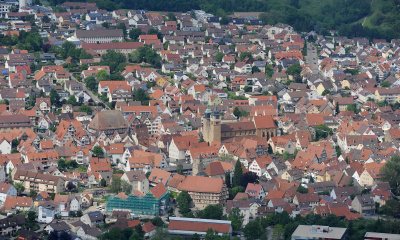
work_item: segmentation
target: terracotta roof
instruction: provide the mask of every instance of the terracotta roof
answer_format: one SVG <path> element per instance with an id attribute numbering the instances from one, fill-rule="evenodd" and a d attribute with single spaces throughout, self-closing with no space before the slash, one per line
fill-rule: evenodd
<path id="1" fill-rule="evenodd" d="M 254 122 L 257 129 L 269 129 L 276 128 L 276 125 L 272 117 L 273 116 L 255 116 L 254 118 Z"/>
<path id="2" fill-rule="evenodd" d="M 170 217 L 170 222 L 168 228 L 169 231 L 183 231 L 202 232 L 206 232 L 210 229 L 218 233 L 228 234 L 232 231 L 231 229 L 231 225 L 230 221 L 215 220 L 207 219 L 182 218 Z"/>
<path id="3" fill-rule="evenodd" d="M 158 39 L 157 35 L 153 34 L 150 35 L 150 34 L 146 35 L 139 35 L 139 39 L 142 41 L 151 40 L 156 40 Z"/>
<path id="4" fill-rule="evenodd" d="M 146 222 L 142 225 L 142 229 L 145 233 L 149 233 L 155 230 L 156 229 L 156 225 L 155 227 L 151 222 Z"/>
<path id="5" fill-rule="evenodd" d="M 78 29 L 76 32 L 76 36 L 79 38 L 85 38 L 104 37 L 123 37 L 123 33 L 121 29 L 105 29 L 87 30 L 82 30 Z"/>
<path id="6" fill-rule="evenodd" d="M 223 191 L 224 183 L 222 179 L 216 178 L 211 178 L 199 176 L 187 176 L 185 180 L 184 180 L 178 185 L 178 189 L 182 191 L 194 192 L 213 193 L 220 193 Z"/>
<path id="7" fill-rule="evenodd" d="M 86 50 L 96 50 L 121 49 L 129 49 L 134 50 L 140 47 L 144 46 L 144 44 L 140 42 L 113 42 L 109 43 L 82 43 L 82 48 Z"/>
<path id="8" fill-rule="evenodd" d="M 14 209 L 18 207 L 28 208 L 33 206 L 33 202 L 32 198 L 27 197 L 11 196 L 7 196 L 3 206 L 4 210 L 10 210 Z"/>
<path id="9" fill-rule="evenodd" d="M 167 193 L 167 189 L 165 187 L 162 183 L 157 184 L 155 187 L 154 187 L 151 189 L 150 190 L 154 197 L 158 199 L 162 197 L 163 195 Z"/>
<path id="10" fill-rule="evenodd" d="M 212 163 L 208 164 L 204 171 L 205 172 L 207 176 L 215 176 L 224 175 L 225 173 L 225 172 L 220 161 L 216 161 L 214 162 L 210 162 Z"/>
<path id="11" fill-rule="evenodd" d="M 89 125 L 89 127 L 98 131 L 102 131 L 110 129 L 116 129 L 127 128 L 128 126 L 123 116 L 121 111 L 111 110 L 107 110 L 105 111 L 101 111 L 96 113 L 95 117 L 92 120 Z"/>
<path id="12" fill-rule="evenodd" d="M 180 183 L 185 179 L 185 176 L 184 175 L 176 174 L 168 181 L 168 186 L 173 188 L 177 188 Z"/>
<path id="13" fill-rule="evenodd" d="M 166 171 L 161 169 L 156 168 L 152 170 L 150 175 L 148 178 L 150 182 L 157 183 L 161 183 L 165 185 L 166 185 L 172 174 Z"/>

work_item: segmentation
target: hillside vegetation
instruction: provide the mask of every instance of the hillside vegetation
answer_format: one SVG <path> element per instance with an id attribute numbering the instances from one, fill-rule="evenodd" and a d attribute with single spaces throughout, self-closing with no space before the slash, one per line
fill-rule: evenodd
<path id="1" fill-rule="evenodd" d="M 342 34 L 350 37 L 359 36 L 363 36 L 373 38 L 400 38 L 400 0 L 161 0 L 90 0 L 97 3 L 99 7 L 111 10 L 120 8 L 133 9 L 142 9 L 158 11 L 189 11 L 193 9 L 201 9 L 215 14 L 219 16 L 224 17 L 235 11 L 242 12 L 263 12 L 262 19 L 269 24 L 280 22 L 289 24 L 293 26 L 299 31 L 306 31 L 315 30 L 319 32 L 325 32 L 328 30 L 337 30 Z M 49 0 L 54 4 L 59 4 L 65 0 Z"/>

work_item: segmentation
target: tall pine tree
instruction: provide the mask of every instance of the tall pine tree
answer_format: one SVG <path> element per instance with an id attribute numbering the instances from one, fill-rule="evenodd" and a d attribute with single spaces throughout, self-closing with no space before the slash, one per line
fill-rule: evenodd
<path id="1" fill-rule="evenodd" d="M 242 166 L 241 162 L 238 159 L 235 165 L 234 174 L 232 180 L 232 187 L 241 186 L 241 181 L 243 173 Z"/>

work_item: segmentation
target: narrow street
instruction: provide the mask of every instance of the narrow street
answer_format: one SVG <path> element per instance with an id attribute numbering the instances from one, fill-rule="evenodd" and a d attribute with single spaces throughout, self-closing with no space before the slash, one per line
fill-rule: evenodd
<path id="1" fill-rule="evenodd" d="M 318 73 L 318 54 L 317 49 L 313 43 L 307 42 L 307 55 L 305 56 L 305 60 L 306 64 L 308 64 L 313 73 Z"/>
<path id="2" fill-rule="evenodd" d="M 106 109 L 109 109 L 108 105 L 105 103 L 96 95 L 89 89 L 86 86 L 83 82 L 84 81 L 80 81 L 76 79 L 73 75 L 72 73 L 71 75 L 71 79 L 75 81 L 80 83 L 81 84 L 83 89 L 93 100 L 96 104 L 101 103 L 103 103 Z"/>

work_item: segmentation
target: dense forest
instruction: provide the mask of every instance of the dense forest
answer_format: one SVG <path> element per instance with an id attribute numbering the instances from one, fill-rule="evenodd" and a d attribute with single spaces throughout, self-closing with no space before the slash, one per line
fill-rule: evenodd
<path id="1" fill-rule="evenodd" d="M 142 9 L 158 11 L 189 11 L 195 9 L 202 9 L 222 17 L 225 17 L 236 11 L 241 12 L 262 12 L 261 17 L 266 24 L 273 24 L 279 22 L 290 24 L 298 31 L 308 31 L 315 30 L 321 33 L 325 33 L 329 30 L 338 30 L 341 35 L 352 37 L 362 36 L 372 38 L 384 38 L 388 39 L 400 37 L 400 0 L 293 0 L 167 0 L 163 1 L 157 0 L 89 0 L 97 3 L 100 8 L 111 10 L 120 8 L 131 9 Z M 49 0 L 52 4 L 57 5 L 66 0 Z"/>

